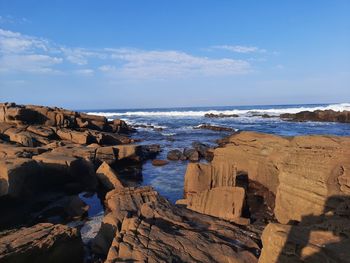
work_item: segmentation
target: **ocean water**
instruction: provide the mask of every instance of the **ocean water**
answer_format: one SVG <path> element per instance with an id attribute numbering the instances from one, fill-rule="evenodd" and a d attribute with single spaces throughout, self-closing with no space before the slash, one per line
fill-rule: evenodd
<path id="1" fill-rule="evenodd" d="M 278 116 L 282 113 L 295 113 L 306 110 L 312 111 L 318 109 L 322 110 L 331 109 L 338 111 L 346 110 L 350 110 L 350 104 L 346 103 L 340 104 L 287 105 L 220 107 L 165 108 L 157 109 L 136 109 L 118 110 L 110 109 L 94 111 L 84 111 L 92 114 L 105 116 L 110 119 L 118 118 L 125 120 L 128 124 L 135 125 L 135 124 L 152 126 L 155 128 L 137 128 L 137 132 L 131 136 L 135 138 L 143 140 L 141 144 L 160 144 L 162 149 L 158 159 L 166 159 L 167 152 L 172 149 L 182 149 L 186 147 L 191 147 L 192 142 L 198 141 L 215 147 L 216 140 L 230 134 L 230 132 L 218 132 L 209 130 L 195 129 L 193 127 L 203 124 L 208 124 L 232 128 L 238 131 L 254 131 L 287 136 L 318 134 L 323 134 L 345 136 L 350 136 L 350 124 L 346 124 L 322 122 L 290 122 L 281 120 Z M 149 160 L 143 167 L 143 178 L 142 185 L 151 185 L 164 196 L 173 202 L 182 198 L 183 192 L 183 180 L 187 165 L 187 161 L 180 161 L 170 162 L 167 166 L 157 167 L 153 166 Z M 207 113 L 237 114 L 240 117 L 232 118 L 207 118 L 203 116 Z M 253 116 L 259 114 L 267 114 L 276 117 L 272 118 L 263 118 L 259 116 Z"/>

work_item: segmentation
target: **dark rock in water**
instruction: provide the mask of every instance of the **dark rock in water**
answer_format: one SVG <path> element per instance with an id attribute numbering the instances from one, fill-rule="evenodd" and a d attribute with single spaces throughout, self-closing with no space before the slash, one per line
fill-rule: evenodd
<path id="1" fill-rule="evenodd" d="M 187 159 L 192 162 L 196 162 L 200 160 L 200 156 L 198 151 L 194 149 L 190 148 L 185 148 L 183 152 L 183 154 L 186 158 Z"/>
<path id="2" fill-rule="evenodd" d="M 204 117 L 211 118 L 226 118 L 239 117 L 239 115 L 235 114 L 222 114 L 224 113 L 216 114 L 212 113 L 208 113 L 204 115 Z"/>
<path id="3" fill-rule="evenodd" d="M 216 131 L 224 131 L 231 132 L 235 131 L 235 129 L 227 127 L 215 126 L 216 125 L 204 124 L 200 124 L 202 125 L 195 126 L 194 129 L 206 129 Z"/>
<path id="4" fill-rule="evenodd" d="M 182 152 L 180 150 L 176 149 L 169 151 L 167 155 L 167 159 L 170 160 L 175 161 L 183 159 L 183 157 L 184 157 Z"/>
<path id="5" fill-rule="evenodd" d="M 209 150 L 210 152 L 210 147 L 207 145 L 203 143 L 196 141 L 192 143 L 192 147 L 197 151 L 198 151 L 201 158 L 205 158 L 206 160 L 210 159 L 210 155 Z"/>
<path id="6" fill-rule="evenodd" d="M 255 113 L 250 116 L 254 117 L 269 118 L 274 118 L 277 116 L 274 116 L 266 114 L 261 114 Z"/>
<path id="7" fill-rule="evenodd" d="M 83 262 L 83 244 L 79 233 L 76 229 L 61 225 L 56 225 L 45 223 L 26 228 L 22 228 L 18 230 L 13 230 L 6 232 L 0 233 L 0 262 L 9 263 L 22 263 L 31 262 L 42 263 L 46 262 L 61 263 L 61 262 L 76 263 Z"/>
<path id="8" fill-rule="evenodd" d="M 93 251 L 106 256 L 106 262 L 113 262 L 117 261 L 130 262 L 138 261 L 143 262 L 235 262 L 257 263 L 260 250 L 254 239 L 258 238 L 253 232 L 242 229 L 226 221 L 201 214 L 171 204 L 150 187 L 142 187 L 140 188 L 127 188 L 111 191 L 106 196 L 106 206 L 109 213 L 105 216 L 100 230 L 92 245 Z"/>
<path id="9" fill-rule="evenodd" d="M 350 123 L 350 111 L 344 111 L 340 112 L 331 110 L 317 110 L 312 112 L 310 111 L 303 111 L 295 114 L 285 113 L 287 114 L 282 114 L 281 113 L 280 118 L 285 119 L 291 121 L 309 121 L 330 122 Z"/>
<path id="10" fill-rule="evenodd" d="M 156 160 L 152 160 L 152 165 L 155 166 L 163 166 L 168 164 L 169 162 L 167 160 L 163 160 L 155 159 Z"/>

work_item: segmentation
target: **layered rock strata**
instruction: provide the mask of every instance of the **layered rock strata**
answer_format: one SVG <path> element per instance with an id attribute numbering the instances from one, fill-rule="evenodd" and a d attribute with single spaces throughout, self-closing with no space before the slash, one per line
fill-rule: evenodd
<path id="1" fill-rule="evenodd" d="M 150 187 L 134 188 L 117 189 L 108 193 L 106 197 L 106 208 L 108 212 L 103 221 L 102 226 L 94 244 L 94 251 L 107 256 L 106 262 L 224 262 L 256 262 L 259 254 L 259 248 L 254 239 L 255 234 L 241 229 L 227 222 L 194 212 L 171 204 Z"/>

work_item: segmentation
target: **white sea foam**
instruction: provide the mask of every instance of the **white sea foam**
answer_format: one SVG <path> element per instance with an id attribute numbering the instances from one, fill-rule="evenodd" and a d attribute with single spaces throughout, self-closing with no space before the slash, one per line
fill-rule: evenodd
<path id="1" fill-rule="evenodd" d="M 88 114 L 97 115 L 108 117 L 127 116 L 164 117 L 202 117 L 206 114 L 212 113 L 213 114 L 223 114 L 227 115 L 236 114 L 240 116 L 245 116 L 255 114 L 262 114 L 277 115 L 285 113 L 297 113 L 303 111 L 328 110 L 341 111 L 350 110 L 350 103 L 342 103 L 340 104 L 333 104 L 326 106 L 309 107 L 305 106 L 284 108 L 256 109 L 238 110 L 240 109 L 226 110 L 219 110 L 197 111 L 137 111 L 115 112 L 88 112 Z"/>

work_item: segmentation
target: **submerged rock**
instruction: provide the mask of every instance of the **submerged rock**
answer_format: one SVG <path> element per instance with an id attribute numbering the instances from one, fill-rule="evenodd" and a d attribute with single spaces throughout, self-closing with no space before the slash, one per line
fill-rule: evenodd
<path id="1" fill-rule="evenodd" d="M 216 125 L 204 124 L 200 124 L 202 125 L 195 126 L 194 129 L 204 129 L 216 131 L 220 131 L 233 132 L 235 131 L 235 129 L 227 127 L 215 126 Z"/>
<path id="2" fill-rule="evenodd" d="M 156 160 L 152 160 L 152 165 L 155 166 L 163 166 L 168 164 L 169 162 L 166 160 L 154 159 Z"/>
<path id="3" fill-rule="evenodd" d="M 224 113 L 216 114 L 212 113 L 208 113 L 204 115 L 204 117 L 211 118 L 235 118 L 240 116 L 236 114 L 222 114 Z"/>

